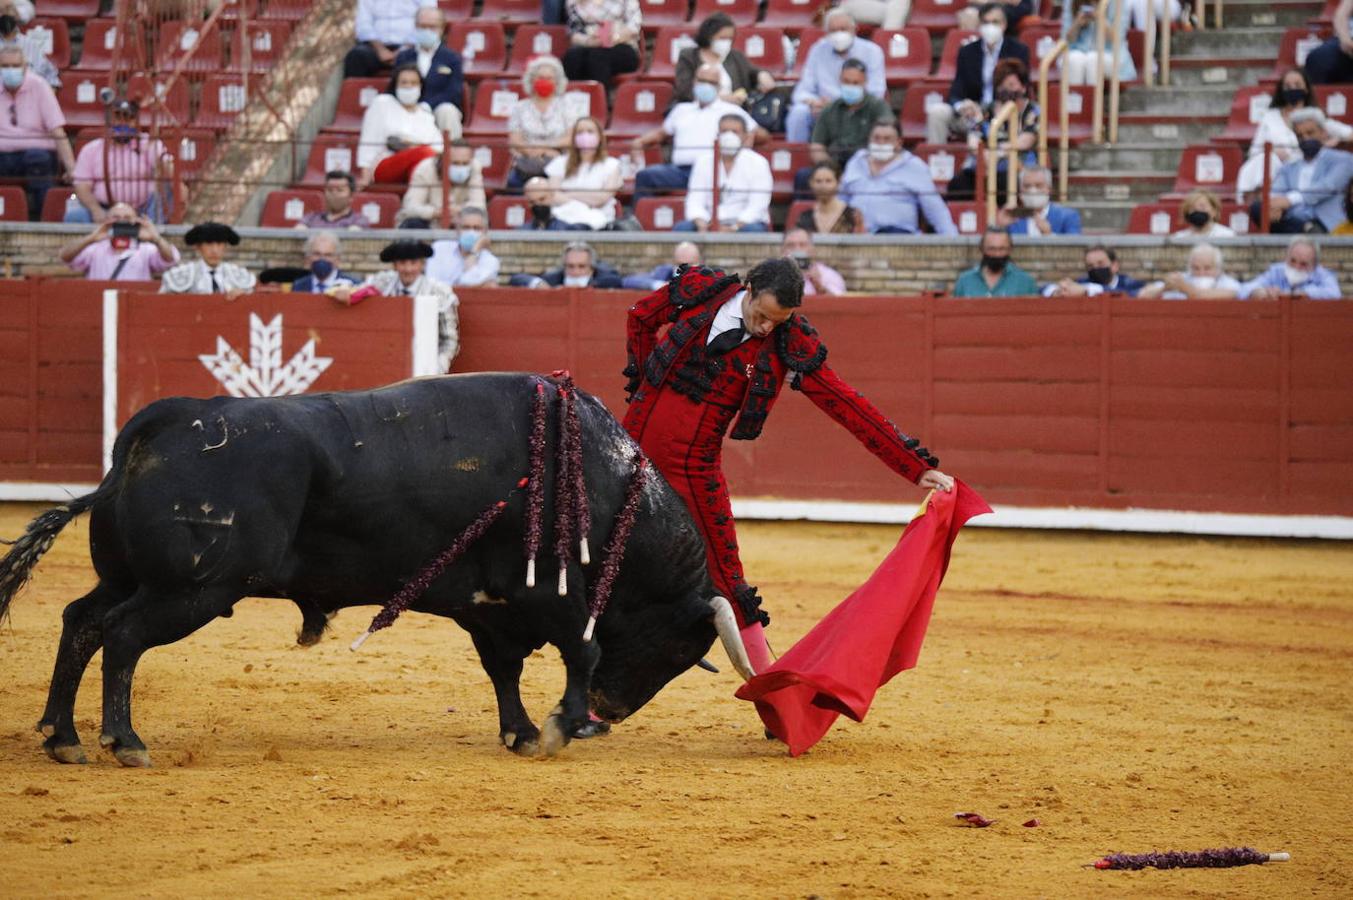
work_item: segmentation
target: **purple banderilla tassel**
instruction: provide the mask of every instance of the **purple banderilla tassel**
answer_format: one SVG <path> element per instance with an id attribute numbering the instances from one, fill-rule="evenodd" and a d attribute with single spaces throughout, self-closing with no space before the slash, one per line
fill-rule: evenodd
<path id="1" fill-rule="evenodd" d="M 1286 853 L 1264 853 L 1249 847 L 1209 849 L 1198 852 L 1154 852 L 1142 854 L 1111 854 L 1097 861 L 1093 865 L 1096 869 L 1138 870 L 1150 867 L 1161 869 L 1186 868 L 1222 868 L 1281 861 L 1287 861 L 1291 856 Z"/>
<path id="2" fill-rule="evenodd" d="M 591 640 L 596 621 L 604 612 L 620 568 L 624 550 L 636 519 L 639 502 L 648 473 L 648 460 L 640 455 L 627 486 L 626 494 L 611 535 L 604 550 L 603 561 L 594 587 L 593 596 L 589 607 L 590 617 L 583 636 L 585 641 Z"/>
<path id="3" fill-rule="evenodd" d="M 564 597 L 567 593 L 567 566 L 569 561 L 573 527 L 576 523 L 573 494 L 575 485 L 572 468 L 575 461 L 570 444 L 568 423 L 573 397 L 573 384 L 566 370 L 558 370 L 552 375 L 560 381 L 558 392 L 556 470 L 554 507 L 555 511 L 555 538 L 554 551 L 559 563 L 558 595 Z"/>
<path id="4" fill-rule="evenodd" d="M 546 414 L 545 385 L 537 378 L 533 412 L 533 418 L 529 449 L 530 455 L 529 482 L 524 521 L 525 543 L 524 549 L 527 560 L 526 587 L 531 588 L 535 586 L 535 565 L 541 543 L 544 489 L 544 469 Z"/>
<path id="5" fill-rule="evenodd" d="M 481 537 L 500 516 L 508 504 L 506 500 L 499 500 L 483 510 L 449 547 L 440 553 L 401 588 L 376 615 L 366 631 L 353 642 L 350 649 L 355 650 L 374 632 L 388 627 L 419 597 L 426 591 L 437 578 L 463 554 L 465 550 Z"/>
<path id="6" fill-rule="evenodd" d="M 569 463 L 571 472 L 576 534 L 579 542 L 579 562 L 585 566 L 590 565 L 590 554 L 588 539 L 591 525 L 589 505 L 587 496 L 582 458 L 582 439 L 577 396 L 575 391 L 571 396 L 567 426 Z"/>

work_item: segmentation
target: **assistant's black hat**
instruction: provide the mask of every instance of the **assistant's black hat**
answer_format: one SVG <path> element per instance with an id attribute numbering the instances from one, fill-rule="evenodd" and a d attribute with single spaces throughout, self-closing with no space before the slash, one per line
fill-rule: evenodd
<path id="1" fill-rule="evenodd" d="M 381 252 L 379 257 L 382 262 L 391 262 L 403 260 L 426 259 L 433 256 L 433 248 L 424 241 L 404 239 L 395 241 L 387 245 Z"/>
<path id="2" fill-rule="evenodd" d="M 240 238 L 237 232 L 229 226 L 218 222 L 206 222 L 196 225 L 187 232 L 184 238 L 185 242 L 188 246 L 194 246 L 201 243 L 227 243 L 233 246 L 240 244 Z"/>

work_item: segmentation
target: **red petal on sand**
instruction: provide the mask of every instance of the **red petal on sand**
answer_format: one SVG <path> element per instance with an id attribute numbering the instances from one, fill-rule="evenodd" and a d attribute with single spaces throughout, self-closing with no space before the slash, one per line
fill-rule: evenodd
<path id="1" fill-rule="evenodd" d="M 995 823 L 996 820 L 987 819 L 979 813 L 973 812 L 960 812 L 955 814 L 955 818 L 963 821 L 975 827 L 982 828 L 987 827 Z"/>
<path id="2" fill-rule="evenodd" d="M 1023 827 L 1030 828 L 1037 827 L 1041 825 L 1040 820 L 1036 818 L 1032 818 L 1022 823 Z"/>

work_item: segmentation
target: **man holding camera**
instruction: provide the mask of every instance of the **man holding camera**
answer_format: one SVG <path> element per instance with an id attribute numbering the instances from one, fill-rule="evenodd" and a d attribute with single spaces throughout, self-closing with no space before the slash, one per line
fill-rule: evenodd
<path id="1" fill-rule="evenodd" d="M 847 289 L 842 275 L 834 269 L 813 259 L 814 247 L 811 234 L 807 230 L 800 228 L 792 228 L 786 231 L 782 242 L 781 255 L 795 262 L 804 276 L 804 296 L 821 295 L 839 296 L 846 293 Z"/>
<path id="2" fill-rule="evenodd" d="M 109 208 L 102 222 L 87 236 L 73 240 L 60 249 L 59 258 L 75 271 L 84 273 L 89 280 L 124 281 L 148 281 L 180 262 L 179 251 L 160 235 L 152 222 L 126 203 L 118 202 Z"/>

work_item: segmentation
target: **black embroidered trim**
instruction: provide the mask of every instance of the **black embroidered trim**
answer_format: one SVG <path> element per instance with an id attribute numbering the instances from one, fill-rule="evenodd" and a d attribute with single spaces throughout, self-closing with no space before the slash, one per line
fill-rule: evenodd
<path id="1" fill-rule="evenodd" d="M 711 307 L 684 320 L 676 322 L 653 350 L 647 361 L 645 374 L 649 382 L 656 387 L 660 385 L 683 347 L 693 339 L 713 318 L 717 312 L 716 308 Z"/>
<path id="2" fill-rule="evenodd" d="M 742 279 L 736 274 L 726 274 L 721 268 L 703 267 L 693 271 L 702 278 L 692 280 L 696 281 L 708 279 L 704 287 L 689 294 L 686 289 L 692 286 L 683 283 L 690 267 L 683 265 L 677 267 L 669 281 L 669 297 L 676 309 L 672 317 L 674 322 L 679 311 L 704 304 L 731 286 L 740 284 Z"/>
<path id="3" fill-rule="evenodd" d="M 760 435 L 771 406 L 778 392 L 776 375 L 771 360 L 771 341 L 763 344 L 756 357 L 749 383 L 748 393 L 735 426 L 730 433 L 730 438 L 736 440 L 753 440 Z"/>
<path id="4" fill-rule="evenodd" d="M 818 332 L 810 325 L 806 317 L 796 313 L 783 325 L 777 328 L 777 342 L 780 355 L 786 366 L 792 371 L 802 374 L 809 374 L 821 367 L 827 358 L 827 349 L 818 336 Z"/>
<path id="5" fill-rule="evenodd" d="M 770 618 L 768 614 L 760 609 L 762 598 L 758 597 L 756 587 L 744 583 L 734 589 L 734 601 L 742 612 L 742 619 L 748 625 L 758 621 L 764 627 L 768 627 L 770 623 Z"/>
<path id="6" fill-rule="evenodd" d="M 632 353 L 627 353 L 627 364 L 621 374 L 627 378 L 625 387 L 626 401 L 628 403 L 632 400 L 642 381 L 640 372 L 636 358 Z"/>
<path id="7" fill-rule="evenodd" d="M 703 402 L 708 394 L 713 390 L 714 382 L 725 369 L 726 363 L 724 357 L 710 354 L 702 346 L 693 349 L 682 364 L 672 375 L 669 387 L 678 393 L 698 403 Z"/>

